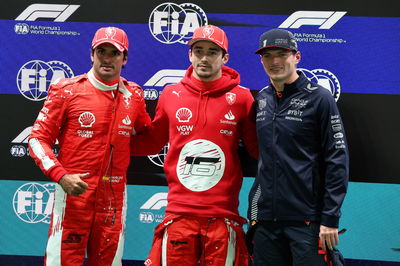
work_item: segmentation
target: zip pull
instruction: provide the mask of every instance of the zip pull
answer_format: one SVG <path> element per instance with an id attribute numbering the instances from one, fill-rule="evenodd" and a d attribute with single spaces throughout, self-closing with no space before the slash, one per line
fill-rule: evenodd
<path id="1" fill-rule="evenodd" d="M 276 113 L 274 111 L 272 120 L 275 120 L 276 117 Z"/>
<path id="2" fill-rule="evenodd" d="M 117 211 L 115 207 L 114 208 L 113 212 L 114 212 L 112 217 L 111 224 L 111 225 L 115 225 L 114 224 L 116 217 L 116 211 Z"/>

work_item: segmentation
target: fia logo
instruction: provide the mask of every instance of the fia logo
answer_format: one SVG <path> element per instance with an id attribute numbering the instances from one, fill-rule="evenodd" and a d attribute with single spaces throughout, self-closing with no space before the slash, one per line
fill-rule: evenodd
<path id="1" fill-rule="evenodd" d="M 166 44 L 170 44 L 178 42 L 186 45 L 191 38 L 195 29 L 208 24 L 208 20 L 204 11 L 197 5 L 190 3 L 177 4 L 168 2 L 158 5 L 152 12 L 149 18 L 149 28 L 152 35 L 159 41 Z"/>
<path id="2" fill-rule="evenodd" d="M 154 100 L 158 99 L 158 95 L 159 95 L 158 91 L 155 89 L 144 89 L 143 91 L 144 95 L 144 99 L 147 100 Z"/>
<path id="3" fill-rule="evenodd" d="M 43 185 L 39 183 L 33 182 L 31 183 L 26 183 L 17 189 L 17 190 L 14 194 L 13 201 L 13 205 L 14 211 L 18 218 L 27 223 L 37 223 L 41 222 L 45 223 L 49 223 L 52 209 L 54 202 L 54 197 L 55 183 L 48 183 Z"/>
<path id="4" fill-rule="evenodd" d="M 29 33 L 29 25 L 25 23 L 16 23 L 14 26 L 14 30 L 16 34 L 22 34 L 24 35 Z"/>
<path id="5" fill-rule="evenodd" d="M 56 83 L 59 79 L 64 78 L 70 78 L 74 76 L 72 69 L 66 64 L 60 61 L 52 61 L 46 62 L 39 60 L 33 60 L 26 63 L 22 66 L 18 72 L 16 80 L 17 85 L 20 92 L 24 97 L 30 100 L 35 101 L 39 101 L 44 100 L 47 96 L 47 90 L 50 84 Z"/>

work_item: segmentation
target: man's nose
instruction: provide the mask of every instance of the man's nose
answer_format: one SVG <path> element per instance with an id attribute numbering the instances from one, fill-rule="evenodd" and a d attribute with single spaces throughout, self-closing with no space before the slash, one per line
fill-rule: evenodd
<path id="1" fill-rule="evenodd" d="M 272 60 L 275 61 L 279 58 L 277 55 L 271 55 Z"/>
<path id="2" fill-rule="evenodd" d="M 108 61 L 112 59 L 112 54 L 110 53 L 105 53 L 103 56 L 103 60 L 107 60 Z"/>
<path id="3" fill-rule="evenodd" d="M 200 59 L 202 63 L 203 62 L 207 62 L 208 60 L 208 56 L 209 55 L 205 54 L 203 55 L 202 55 Z"/>

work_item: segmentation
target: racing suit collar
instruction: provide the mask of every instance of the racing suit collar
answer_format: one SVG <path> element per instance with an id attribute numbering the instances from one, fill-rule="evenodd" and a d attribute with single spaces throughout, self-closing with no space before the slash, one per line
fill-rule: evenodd
<path id="1" fill-rule="evenodd" d="M 113 85 L 109 85 L 105 84 L 95 77 L 94 72 L 93 74 L 93 69 L 90 69 L 90 70 L 87 74 L 89 82 L 96 88 L 102 91 L 107 91 L 116 90 L 118 87 L 119 83 L 121 83 L 121 80 L 115 84 Z"/>

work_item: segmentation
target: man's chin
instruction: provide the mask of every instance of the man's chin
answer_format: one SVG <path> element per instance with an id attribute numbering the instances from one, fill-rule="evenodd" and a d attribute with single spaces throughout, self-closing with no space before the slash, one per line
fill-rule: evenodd
<path id="1" fill-rule="evenodd" d="M 211 75 L 212 74 L 208 71 L 196 71 L 196 73 L 199 77 L 206 78 L 210 77 Z"/>

